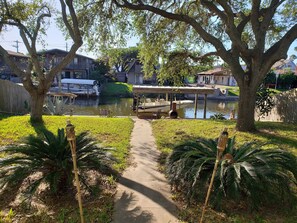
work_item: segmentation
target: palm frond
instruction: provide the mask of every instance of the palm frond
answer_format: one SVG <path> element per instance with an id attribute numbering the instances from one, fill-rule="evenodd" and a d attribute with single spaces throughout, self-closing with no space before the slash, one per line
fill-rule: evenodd
<path id="1" fill-rule="evenodd" d="M 41 173 L 32 179 L 25 192 L 29 194 L 35 193 L 35 192 L 41 183 L 46 183 L 49 187 L 50 191 L 54 193 L 60 193 L 73 187 L 72 158 L 71 150 L 63 129 L 58 129 L 57 135 L 45 129 L 41 129 L 39 136 L 31 135 L 26 137 L 22 143 L 1 148 L 1 152 L 5 152 L 6 156 L 0 160 L 0 186 L 9 185 L 15 182 L 22 182 L 30 176 L 36 173 Z M 77 163 L 81 179 L 87 179 L 84 175 L 89 170 L 94 170 L 106 175 L 116 174 L 112 167 L 115 160 L 110 154 L 110 149 L 103 147 L 91 137 L 88 132 L 83 132 L 77 136 L 76 141 Z M 87 181 L 83 183 L 86 185 Z"/>
<path id="2" fill-rule="evenodd" d="M 262 149 L 262 145 L 260 145 L 255 142 L 246 143 L 238 148 L 235 147 L 235 137 L 229 139 L 221 161 L 215 176 L 213 192 L 215 199 L 212 199 L 214 205 L 220 205 L 221 199 L 244 200 L 251 203 L 255 207 L 267 201 L 272 197 L 281 201 L 293 201 L 296 196 L 292 189 L 292 184 L 296 184 L 297 174 L 297 160 L 294 155 L 284 150 L 278 149 Z M 167 175 L 170 183 L 182 189 L 187 197 L 195 198 L 197 191 L 201 191 L 206 192 L 213 169 L 217 153 L 217 141 L 210 139 L 200 139 L 195 142 L 189 142 L 176 146 L 168 157 L 166 164 Z"/>

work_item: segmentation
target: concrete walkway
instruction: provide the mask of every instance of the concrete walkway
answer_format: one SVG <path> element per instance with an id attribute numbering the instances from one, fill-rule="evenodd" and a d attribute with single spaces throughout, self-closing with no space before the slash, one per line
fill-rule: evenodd
<path id="1" fill-rule="evenodd" d="M 135 118 L 134 127 L 131 138 L 131 147 L 132 164 L 123 174 L 119 181 L 117 192 L 115 199 L 115 207 L 113 219 L 113 223 L 174 223 L 179 222 L 176 217 L 177 212 L 174 204 L 170 198 L 170 187 L 167 183 L 165 177 L 158 170 L 158 161 L 159 153 L 156 147 L 155 140 L 152 134 L 152 129 L 149 121 L 142 119 Z"/>

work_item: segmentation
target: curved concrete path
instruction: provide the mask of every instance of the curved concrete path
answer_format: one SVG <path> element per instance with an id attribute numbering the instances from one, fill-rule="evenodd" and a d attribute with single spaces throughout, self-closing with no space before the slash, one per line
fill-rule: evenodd
<path id="1" fill-rule="evenodd" d="M 123 174 L 119 181 L 115 201 L 115 207 L 113 219 L 113 223 L 174 223 L 179 222 L 176 216 L 177 212 L 176 207 L 170 197 L 170 187 L 166 181 L 165 177 L 158 170 L 158 162 L 159 152 L 156 148 L 155 140 L 152 134 L 152 129 L 149 121 L 142 119 L 135 118 L 134 128 L 132 132 L 131 141 L 131 148 L 132 164 Z"/>

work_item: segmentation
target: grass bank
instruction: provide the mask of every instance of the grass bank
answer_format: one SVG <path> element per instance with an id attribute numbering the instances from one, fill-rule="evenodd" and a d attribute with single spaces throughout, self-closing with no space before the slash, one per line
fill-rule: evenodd
<path id="1" fill-rule="evenodd" d="M 130 84 L 125 83 L 121 82 L 112 82 L 104 84 L 102 88 L 101 95 L 106 96 L 111 96 L 128 97 L 132 97 L 132 85 Z"/>
<path id="2" fill-rule="evenodd" d="M 217 138 L 224 127 L 228 127 L 229 136 L 231 137 L 236 136 L 236 144 L 238 145 L 253 141 L 258 141 L 264 143 L 272 143 L 273 145 L 266 146 L 273 148 L 282 148 L 288 150 L 297 156 L 297 140 L 296 138 L 297 126 L 289 124 L 266 122 L 260 122 L 256 123 L 258 131 L 254 133 L 237 132 L 235 129 L 235 121 L 226 120 L 222 121 L 202 120 L 171 120 L 165 119 L 163 120 L 156 120 L 152 122 L 153 129 L 153 133 L 156 139 L 157 147 L 161 150 L 164 155 L 164 157 L 171 152 L 173 147 L 185 141 L 191 140 L 195 140 L 200 137 L 207 138 Z M 261 210 L 257 213 L 252 214 L 248 211 L 237 205 L 236 209 L 227 210 L 223 213 L 217 212 L 210 209 L 207 212 L 206 222 L 235 222 L 239 223 L 262 222 L 271 222 L 275 223 L 282 222 L 297 222 L 297 213 L 283 210 Z M 194 208 L 184 208 L 180 214 L 185 222 L 197 222 L 197 215 L 201 215 L 202 203 Z M 175 195 L 173 196 L 180 202 L 180 197 Z"/>
<path id="3" fill-rule="evenodd" d="M 221 86 L 222 89 L 228 89 L 228 96 L 239 96 L 239 87 L 237 86 L 234 87 L 230 86 Z M 284 91 L 287 91 L 284 89 L 274 89 L 270 88 L 271 92 L 273 92 L 273 94 L 278 94 Z"/>
<path id="4" fill-rule="evenodd" d="M 185 119 L 181 120 L 165 120 L 156 120 L 152 122 L 153 127 L 158 147 L 163 152 L 168 153 L 177 144 L 190 139 L 197 139 L 198 137 L 213 138 L 218 137 L 223 128 L 227 126 L 230 138 L 231 137 L 235 136 L 238 145 L 242 144 L 246 142 L 255 141 L 264 142 L 262 143 L 270 142 L 281 148 L 287 149 L 297 155 L 297 138 L 296 140 L 297 125 L 271 122 L 257 122 L 256 124 L 258 131 L 254 133 L 238 132 L 235 129 L 236 122 L 228 120 L 221 121 L 203 120 L 189 120 Z"/>
<path id="5" fill-rule="evenodd" d="M 3 193 L 2 188 L 0 191 L 0 206 L 0 222 L 6 222 L 3 220 L 9 216 L 14 220 L 8 222 L 25 222 L 29 223 L 38 222 L 58 223 L 67 222 L 79 222 L 79 213 L 76 198 L 66 194 L 63 198 L 59 197 L 50 198 L 39 194 L 36 202 L 32 206 L 24 203 L 11 207 L 9 199 L 15 200 L 15 192 Z M 133 126 L 133 121 L 128 118 L 110 118 L 88 117 L 69 117 L 75 128 L 77 134 L 84 131 L 89 131 L 91 135 L 105 146 L 115 148 L 114 155 L 120 163 L 115 165 L 115 169 L 122 171 L 127 165 L 127 156 L 129 152 L 129 147 L 130 137 Z M 67 117 L 61 116 L 44 116 L 44 125 L 38 125 L 32 126 L 28 116 L 1 116 L 0 121 L 0 147 L 17 142 L 21 139 L 31 134 L 35 135 L 39 133 L 41 128 L 45 128 L 56 133 L 58 128 L 65 128 Z M 85 196 L 83 200 L 84 206 L 85 222 L 110 222 L 113 211 L 113 197 L 115 190 L 115 180 L 109 177 L 106 181 L 101 179 L 96 179 L 99 184 L 103 185 L 104 190 L 96 191 L 94 195 L 90 196 Z M 1 153 L 0 157 L 6 155 Z M 11 208 L 12 212 L 8 212 Z"/>
<path id="6" fill-rule="evenodd" d="M 132 120 L 128 118 L 111 118 L 89 117 L 84 117 L 74 116 L 69 118 L 74 126 L 77 134 L 83 131 L 88 131 L 100 142 L 105 146 L 108 147 L 116 148 L 115 156 L 120 161 L 116 168 L 119 170 L 123 170 L 126 166 L 125 157 L 128 153 L 130 136 L 133 126 Z M 45 128 L 56 133 L 58 128 L 65 128 L 68 117 L 62 116 L 43 116 L 44 121 L 44 125 L 40 125 L 32 126 L 29 119 L 29 116 L 11 116 L 0 119 L 0 146 L 10 144 L 16 142 L 22 138 L 31 134 L 36 135 L 41 128 Z"/>

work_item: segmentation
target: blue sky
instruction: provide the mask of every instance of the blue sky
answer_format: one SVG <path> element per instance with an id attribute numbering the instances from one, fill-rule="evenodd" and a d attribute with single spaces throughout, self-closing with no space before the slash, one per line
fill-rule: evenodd
<path id="1" fill-rule="evenodd" d="M 71 45 L 71 41 L 70 40 L 66 41 L 65 38 L 60 30 L 56 27 L 54 23 L 53 22 L 47 31 L 47 36 L 44 36 L 45 44 L 44 48 L 41 44 L 38 44 L 37 48 L 38 50 L 47 49 L 52 49 L 56 48 L 59 49 L 66 50 L 66 44 L 68 44 L 68 50 Z M 18 30 L 16 29 L 9 28 L 7 32 L 0 34 L 0 40 L 1 46 L 2 46 L 7 50 L 15 51 L 16 53 L 16 47 L 15 49 L 16 42 L 14 41 L 19 41 L 19 52 L 23 53 L 27 53 L 27 51 L 18 32 Z M 97 55 L 93 52 L 87 52 L 83 50 L 84 46 L 76 53 L 80 54 L 96 59 Z M 295 40 L 291 46 L 288 52 L 288 56 L 292 55 L 293 54 L 297 55 L 297 51 L 294 50 L 295 47 L 297 47 L 297 40 Z M 127 41 L 127 46 L 136 46 L 138 39 L 136 38 L 131 38 L 131 39 Z"/>
<path id="2" fill-rule="evenodd" d="M 47 31 L 47 35 L 43 37 L 45 45 L 39 44 L 37 46 L 37 50 L 48 49 L 53 49 L 55 48 L 65 50 L 68 44 L 68 51 L 71 46 L 72 41 L 70 40 L 65 40 L 65 38 L 60 30 L 56 27 L 52 25 Z M 16 42 L 14 41 L 19 41 L 19 52 L 23 53 L 27 53 L 26 47 L 25 47 L 17 29 L 13 28 L 14 29 L 10 28 L 8 31 L 3 34 L 0 34 L 0 42 L 1 44 L 6 50 L 17 51 L 15 46 Z M 84 44 L 79 50 L 77 53 L 80 54 L 96 59 L 97 55 L 93 52 L 86 52 L 84 49 Z M 132 38 L 132 39 L 128 41 L 128 45 L 131 46 L 135 46 L 137 42 L 137 38 Z"/>

